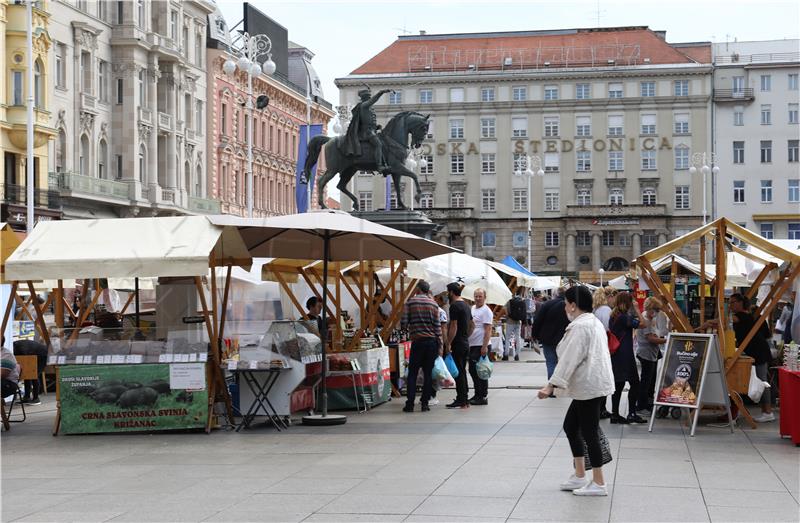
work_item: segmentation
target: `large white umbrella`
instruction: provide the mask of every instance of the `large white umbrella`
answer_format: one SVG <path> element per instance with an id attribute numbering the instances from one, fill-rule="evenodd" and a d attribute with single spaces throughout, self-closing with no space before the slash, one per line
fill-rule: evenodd
<path id="1" fill-rule="evenodd" d="M 407 233 L 352 216 L 342 211 L 326 210 L 262 219 L 248 219 L 225 215 L 207 217 L 212 224 L 237 228 L 251 257 L 286 258 L 309 260 L 323 260 L 323 282 L 328 280 L 328 262 L 335 261 L 379 260 L 418 260 L 432 256 L 457 251 L 450 247 Z M 326 365 L 326 328 L 321 333 L 323 363 L 321 385 L 322 414 L 303 417 L 304 424 L 325 425 L 346 423 L 346 416 L 327 414 Z M 326 324 L 326 312 L 328 285 L 323 285 L 322 321 Z"/>
<path id="2" fill-rule="evenodd" d="M 458 281 L 464 283 L 463 296 L 470 299 L 477 288 L 483 288 L 486 292 L 487 304 L 505 305 L 511 298 L 512 294 L 498 273 L 483 260 L 461 253 L 449 253 L 427 258 L 421 261 L 408 263 L 407 272 L 410 278 L 425 279 L 431 286 L 431 290 L 435 294 L 445 291 L 448 283 Z"/>

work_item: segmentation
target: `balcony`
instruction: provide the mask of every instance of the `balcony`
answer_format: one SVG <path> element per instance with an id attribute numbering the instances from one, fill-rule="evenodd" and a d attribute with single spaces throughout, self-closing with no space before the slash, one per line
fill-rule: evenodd
<path id="1" fill-rule="evenodd" d="M 433 221 L 446 220 L 456 220 L 473 219 L 473 208 L 465 208 L 417 208 L 415 209 L 421 211 L 425 214 Z"/>
<path id="2" fill-rule="evenodd" d="M 161 202 L 166 203 L 173 205 L 177 202 L 175 200 L 176 196 L 174 189 L 166 189 L 162 188 L 161 193 Z"/>
<path id="3" fill-rule="evenodd" d="M 665 204 L 647 205 L 638 204 L 604 205 L 567 205 L 567 217 L 578 218 L 613 218 L 636 217 L 659 217 L 667 215 L 667 207 Z"/>
<path id="4" fill-rule="evenodd" d="M 220 214 L 220 201 L 208 199 L 198 197 L 188 196 L 188 211 L 197 214 Z"/>
<path id="5" fill-rule="evenodd" d="M 170 132 L 174 130 L 173 123 L 173 116 L 167 113 L 159 112 L 158 115 L 158 124 L 159 130 L 166 131 L 170 131 Z"/>
<path id="6" fill-rule="evenodd" d="M 80 106 L 81 110 L 95 114 L 97 113 L 96 99 L 93 95 L 85 93 L 80 93 Z"/>
<path id="7" fill-rule="evenodd" d="M 139 122 L 148 124 L 152 125 L 152 110 L 140 107 L 137 109 L 138 114 L 138 118 Z"/>
<path id="8" fill-rule="evenodd" d="M 713 102 L 740 102 L 744 101 L 749 102 L 754 100 L 754 88 L 746 88 L 737 90 L 731 89 L 713 89 Z"/>
<path id="9" fill-rule="evenodd" d="M 113 180 L 101 179 L 74 173 L 59 173 L 59 180 L 58 185 L 62 195 L 65 196 L 79 198 L 109 200 L 127 204 L 129 201 L 129 184 Z"/>
<path id="10" fill-rule="evenodd" d="M 59 190 L 34 188 L 34 207 L 56 210 L 61 210 L 61 199 Z M 2 201 L 8 204 L 27 205 L 27 197 L 26 186 L 20 185 L 5 184 L 0 186 L 0 191 L 2 191 Z"/>

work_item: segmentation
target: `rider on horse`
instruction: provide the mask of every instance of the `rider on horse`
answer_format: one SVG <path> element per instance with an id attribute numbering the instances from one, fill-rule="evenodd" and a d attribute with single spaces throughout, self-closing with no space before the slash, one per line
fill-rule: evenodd
<path id="1" fill-rule="evenodd" d="M 352 109 L 352 119 L 348 127 L 346 135 L 341 145 L 342 153 L 346 156 L 362 156 L 361 141 L 369 142 L 373 147 L 373 152 L 376 166 L 381 173 L 387 172 L 388 167 L 383 154 L 383 146 L 377 132 L 379 127 L 377 123 L 377 118 L 372 106 L 382 95 L 393 91 L 389 89 L 381 90 L 372 97 L 369 88 L 358 91 L 361 101 Z"/>

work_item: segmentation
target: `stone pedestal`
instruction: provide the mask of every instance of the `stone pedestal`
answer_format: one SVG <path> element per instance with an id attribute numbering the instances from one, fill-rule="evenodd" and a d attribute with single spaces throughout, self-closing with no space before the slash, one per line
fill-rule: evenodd
<path id="1" fill-rule="evenodd" d="M 356 211 L 351 213 L 353 216 L 416 235 L 428 239 L 432 239 L 434 233 L 441 227 L 434 223 L 421 211 L 401 210 L 392 210 L 388 211 Z"/>

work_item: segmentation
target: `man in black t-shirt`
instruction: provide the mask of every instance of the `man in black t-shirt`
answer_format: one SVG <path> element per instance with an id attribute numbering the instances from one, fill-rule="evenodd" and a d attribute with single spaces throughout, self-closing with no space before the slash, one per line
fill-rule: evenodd
<path id="1" fill-rule="evenodd" d="M 315 296 L 313 296 L 308 299 L 306 303 L 306 307 L 308 311 L 307 315 L 310 320 L 316 322 L 317 331 L 321 339 L 324 326 L 323 321 L 321 316 L 322 306 L 322 302 Z"/>
<path id="2" fill-rule="evenodd" d="M 757 377 L 763 381 L 769 382 L 768 375 L 768 369 L 771 358 L 771 351 L 767 340 L 771 336 L 765 320 L 757 331 L 744 350 L 745 354 L 753 358 Z M 750 332 L 755 324 L 755 320 L 749 310 L 749 299 L 739 293 L 734 293 L 729 300 L 732 320 L 737 346 L 741 344 Z M 761 402 L 762 415 L 754 418 L 756 422 L 762 423 L 774 421 L 776 416 L 772 413 L 771 396 L 768 390 L 762 395 Z"/>
<path id="3" fill-rule="evenodd" d="M 455 378 L 457 395 L 455 401 L 447 405 L 447 408 L 466 408 L 470 406 L 468 398 L 467 363 L 469 352 L 469 328 L 472 316 L 470 307 L 461 297 L 462 285 L 457 282 L 451 282 L 447 287 L 450 304 L 449 315 L 449 326 L 447 335 L 448 351 L 452 354 L 458 370 L 458 377 Z"/>

